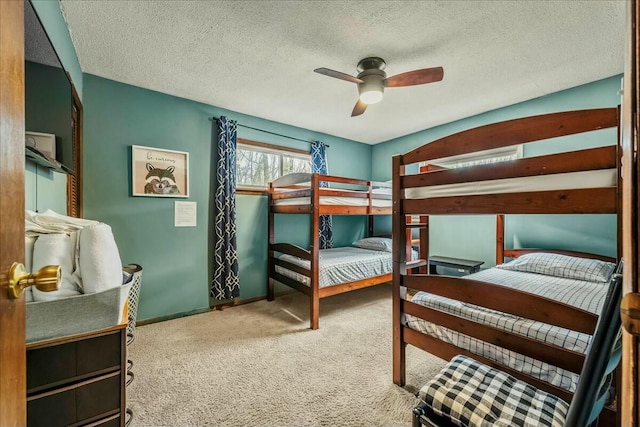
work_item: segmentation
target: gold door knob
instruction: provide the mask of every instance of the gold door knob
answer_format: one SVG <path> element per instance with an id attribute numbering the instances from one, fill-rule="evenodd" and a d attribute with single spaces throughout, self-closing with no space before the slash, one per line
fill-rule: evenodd
<path id="1" fill-rule="evenodd" d="M 621 314 L 622 324 L 625 330 L 629 333 L 636 336 L 640 336 L 640 294 L 636 293 L 628 293 L 623 297 L 620 310 Z"/>
<path id="2" fill-rule="evenodd" d="M 42 267 L 37 272 L 32 274 L 27 272 L 23 264 L 18 263 L 14 263 L 10 268 L 8 276 L 9 286 L 9 297 L 15 299 L 20 297 L 25 288 L 35 285 L 38 290 L 45 292 L 49 292 L 58 290 L 61 280 L 61 270 L 60 266 L 52 265 Z"/>

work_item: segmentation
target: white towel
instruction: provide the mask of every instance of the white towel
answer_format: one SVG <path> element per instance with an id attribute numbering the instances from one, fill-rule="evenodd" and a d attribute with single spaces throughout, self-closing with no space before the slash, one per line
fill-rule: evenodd
<path id="1" fill-rule="evenodd" d="M 40 234 L 59 233 L 63 233 L 67 228 L 67 226 L 63 224 L 50 224 L 47 226 L 43 226 L 35 222 L 35 219 L 38 214 L 32 211 L 26 210 L 25 215 L 25 227 L 26 235 L 31 236 L 36 236 Z"/>
<path id="2" fill-rule="evenodd" d="M 33 253 L 34 247 L 37 237 L 33 236 L 25 236 L 25 268 L 27 272 L 32 272 L 32 267 Z M 33 302 L 33 295 L 31 287 L 27 287 L 24 292 L 26 302 Z"/>
<path id="3" fill-rule="evenodd" d="M 32 266 L 34 246 L 37 239 L 37 236 L 25 236 L 25 268 L 27 272 L 32 272 Z"/>
<path id="4" fill-rule="evenodd" d="M 64 298 L 75 295 L 81 294 L 72 280 L 73 266 L 73 245 L 70 236 L 66 234 L 47 234 L 39 236 L 34 245 L 32 267 L 32 271 L 36 271 L 45 266 L 50 265 L 59 265 L 62 270 L 62 281 L 58 290 L 51 292 L 43 292 L 34 287 L 32 289 L 34 301 L 46 301 Z"/>
<path id="5" fill-rule="evenodd" d="M 74 231 L 69 234 L 70 238 L 72 247 L 73 271 L 70 279 L 81 293 L 84 293 L 84 290 L 80 274 L 79 251 L 80 231 Z"/>
<path id="6" fill-rule="evenodd" d="M 79 243 L 79 259 L 80 275 L 84 292 L 86 294 L 104 291 L 111 288 L 122 285 L 122 265 L 118 249 L 110 226 L 100 222 L 99 224 L 83 228 L 80 232 Z"/>
<path id="7" fill-rule="evenodd" d="M 43 213 L 37 214 L 35 218 L 36 223 L 45 225 L 52 224 L 65 224 L 73 228 L 79 229 L 90 226 L 99 224 L 99 221 L 80 218 L 72 217 L 60 214 L 50 209 L 49 209 Z"/>
<path id="8" fill-rule="evenodd" d="M 59 214 L 54 211 L 49 209 L 43 213 L 35 213 L 28 210 L 25 216 L 26 224 L 28 231 L 45 232 L 73 231 L 81 229 L 88 226 L 97 225 L 99 221 L 71 217 Z M 46 231 L 39 231 L 41 230 L 48 230 Z"/>

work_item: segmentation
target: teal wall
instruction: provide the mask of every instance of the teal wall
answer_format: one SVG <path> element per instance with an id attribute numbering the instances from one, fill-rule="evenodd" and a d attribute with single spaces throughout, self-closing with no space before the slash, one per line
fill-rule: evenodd
<path id="1" fill-rule="evenodd" d="M 373 146 L 372 157 L 372 180 L 386 180 L 391 178 L 391 157 L 445 136 L 482 125 L 522 117 L 560 111 L 617 106 L 620 102 L 618 91 L 621 85 L 621 76 L 616 76 L 574 88 L 429 129 Z M 616 219 L 614 215 L 573 215 L 539 216 L 511 215 L 506 217 L 506 247 L 539 247 L 581 250 L 612 256 L 616 256 Z M 434 254 L 481 260 L 485 261 L 485 267 L 495 265 L 495 216 L 435 216 L 430 219 L 430 252 Z M 563 138 L 562 146 L 556 138 L 524 146 L 524 157 L 570 150 L 616 144 L 616 130 L 603 130 L 584 135 Z M 390 228 L 390 223 L 380 224 L 382 231 Z"/>
<path id="2" fill-rule="evenodd" d="M 371 146 L 273 122 L 85 74 L 84 79 L 84 217 L 100 220 L 112 226 L 123 263 L 136 262 L 144 266 L 143 284 L 138 309 L 138 318 L 142 320 L 201 309 L 209 306 L 208 292 L 211 258 L 208 249 L 210 232 L 209 213 L 212 147 L 212 116 L 226 115 L 242 124 L 307 140 L 321 140 L 330 145 L 327 154 L 330 172 L 337 175 L 368 179 L 371 174 Z M 198 203 L 198 225 L 194 228 L 174 228 L 174 203 L 175 199 L 130 196 L 130 145 L 140 145 L 190 152 L 190 200 Z M 237 233 L 241 289 L 240 298 L 245 299 L 266 295 L 267 213 L 266 196 L 238 195 L 237 200 Z M 307 246 L 309 233 L 307 215 L 277 215 L 276 239 Z M 336 244 L 349 244 L 365 232 L 366 219 L 362 217 L 334 217 Z M 308 150 L 308 144 L 240 127 L 237 137 Z"/>
<path id="3" fill-rule="evenodd" d="M 58 1 L 42 0 L 32 0 L 35 9 L 65 69 L 71 75 L 72 81 L 81 99 L 83 90 L 83 76 L 77 56 L 65 21 L 62 14 Z M 37 210 L 41 212 L 47 209 L 52 209 L 59 213 L 66 214 L 66 188 L 67 182 L 66 175 L 50 171 L 27 160 L 25 171 L 25 208 L 31 210 Z"/>

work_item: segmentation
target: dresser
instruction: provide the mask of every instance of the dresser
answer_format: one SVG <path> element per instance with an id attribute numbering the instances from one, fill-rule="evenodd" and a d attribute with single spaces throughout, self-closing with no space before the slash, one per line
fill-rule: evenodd
<path id="1" fill-rule="evenodd" d="M 84 426 L 121 427 L 125 425 L 126 331 L 126 321 L 111 328 L 84 334 L 30 344 L 27 344 L 27 423 L 28 427 Z"/>

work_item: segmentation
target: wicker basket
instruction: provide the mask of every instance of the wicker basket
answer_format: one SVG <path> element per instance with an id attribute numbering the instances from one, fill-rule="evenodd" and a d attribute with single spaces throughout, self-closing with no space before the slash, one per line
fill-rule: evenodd
<path id="1" fill-rule="evenodd" d="M 128 303 L 128 313 L 127 336 L 127 345 L 130 345 L 134 340 L 134 333 L 136 324 L 138 303 L 140 291 L 143 268 L 137 264 L 130 264 L 122 269 L 132 275 L 132 285 L 130 289 Z"/>

